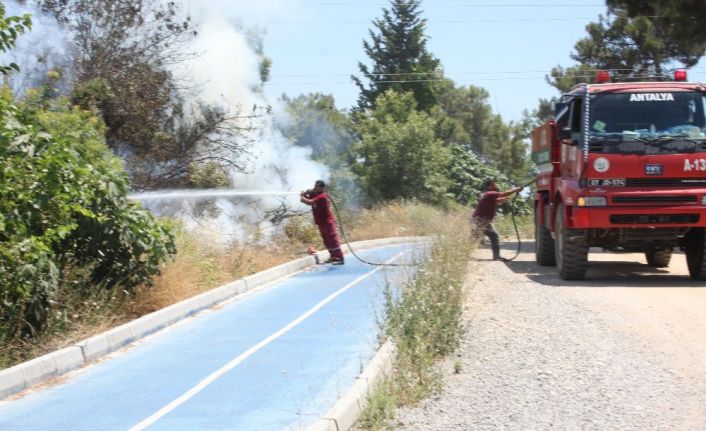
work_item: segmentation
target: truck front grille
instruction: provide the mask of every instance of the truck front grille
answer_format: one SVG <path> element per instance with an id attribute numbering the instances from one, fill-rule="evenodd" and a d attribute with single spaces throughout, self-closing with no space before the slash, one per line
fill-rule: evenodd
<path id="1" fill-rule="evenodd" d="M 610 222 L 613 224 L 693 224 L 699 221 L 699 214 L 619 214 L 619 215 L 610 215 Z"/>
<path id="2" fill-rule="evenodd" d="M 706 178 L 626 178 L 626 187 L 654 187 L 691 186 L 706 186 Z"/>
<path id="3" fill-rule="evenodd" d="M 656 203 L 661 204 L 693 204 L 697 203 L 697 195 L 692 195 L 634 195 L 630 196 L 616 196 L 612 198 L 612 202 L 616 204 L 652 204 Z"/>

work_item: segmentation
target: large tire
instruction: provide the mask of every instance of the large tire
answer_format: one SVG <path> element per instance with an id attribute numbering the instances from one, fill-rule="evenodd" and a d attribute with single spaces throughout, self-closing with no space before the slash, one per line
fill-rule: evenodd
<path id="1" fill-rule="evenodd" d="M 555 220 L 556 237 L 555 246 L 555 253 L 558 272 L 561 279 L 566 280 L 579 280 L 584 279 L 588 268 L 588 255 L 589 247 L 585 238 L 579 237 L 570 237 L 571 230 L 565 228 L 564 215 L 564 204 L 558 205 Z"/>
<path id="2" fill-rule="evenodd" d="M 655 250 L 646 251 L 645 254 L 648 265 L 655 268 L 663 268 L 668 267 L 671 259 L 672 253 L 672 249 L 653 249 Z"/>
<path id="3" fill-rule="evenodd" d="M 544 225 L 540 223 L 540 215 L 537 211 L 538 208 L 535 208 L 535 252 L 537 264 L 541 266 L 556 266 L 555 247 L 554 240 L 551 235 L 551 231 Z"/>
<path id="4" fill-rule="evenodd" d="M 706 236 L 704 233 L 704 228 L 692 228 L 688 233 L 685 239 L 685 251 L 688 269 L 692 279 L 697 280 L 706 280 L 706 253 L 704 252 L 705 248 Z"/>

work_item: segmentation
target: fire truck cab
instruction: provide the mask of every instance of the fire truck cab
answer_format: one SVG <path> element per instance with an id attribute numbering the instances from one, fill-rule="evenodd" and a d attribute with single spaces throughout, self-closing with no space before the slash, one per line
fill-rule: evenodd
<path id="1" fill-rule="evenodd" d="M 545 266 L 556 265 L 560 278 L 569 280 L 584 279 L 588 268 L 589 247 L 599 247 L 606 251 L 623 252 L 644 252 L 648 266 L 667 267 L 676 248 L 684 251 L 691 279 L 706 281 L 706 85 L 686 82 L 685 71 L 677 71 L 675 81 L 580 84 L 562 97 L 553 120 L 535 129 L 532 134 L 532 157 L 538 168 L 537 189 L 534 197 L 535 213 L 536 262 Z"/>

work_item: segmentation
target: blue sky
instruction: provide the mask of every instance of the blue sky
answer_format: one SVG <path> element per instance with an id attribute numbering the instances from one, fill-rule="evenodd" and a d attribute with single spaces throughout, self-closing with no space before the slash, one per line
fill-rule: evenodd
<path id="1" fill-rule="evenodd" d="M 489 90 L 491 107 L 506 120 L 519 121 L 523 109 L 535 109 L 538 99 L 556 95 L 556 91 L 546 83 L 544 77 L 552 67 L 557 65 L 570 66 L 573 62 L 569 56 L 576 41 L 585 36 L 585 25 L 605 13 L 604 1 L 596 0 L 427 0 L 422 2 L 423 17 L 427 19 L 428 49 L 442 61 L 447 76 L 460 85 L 476 85 Z M 254 0 L 238 2 L 219 0 L 230 8 L 230 14 L 240 17 L 247 26 L 258 25 L 265 30 L 265 54 L 273 60 L 271 79 L 265 89 L 271 102 L 283 93 L 293 96 L 311 91 L 334 95 L 339 108 L 348 108 L 356 102 L 358 91 L 349 78 L 351 74 L 358 72 L 357 61 L 368 61 L 362 49 L 362 40 L 369 40 L 368 30 L 372 28 L 371 21 L 382 16 L 382 9 L 390 4 L 382 0 Z M 706 80 L 706 62 L 702 61 L 690 74 L 690 81 Z"/>

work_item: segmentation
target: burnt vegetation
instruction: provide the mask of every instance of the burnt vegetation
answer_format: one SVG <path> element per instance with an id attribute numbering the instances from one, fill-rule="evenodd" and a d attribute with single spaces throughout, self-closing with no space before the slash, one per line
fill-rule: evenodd
<path id="1" fill-rule="evenodd" d="M 223 170 L 245 171 L 247 146 L 256 136 L 255 121 L 267 111 L 254 106 L 251 110 L 198 102 L 196 84 L 172 72 L 201 53 L 191 51 L 189 44 L 197 34 L 196 28 L 177 2 L 162 2 L 150 0 L 109 0 L 97 2 L 86 0 L 49 0 L 38 2 L 42 9 L 53 14 L 70 34 L 75 81 L 70 97 L 73 104 L 98 113 L 105 123 L 107 145 L 125 160 L 136 190 L 190 185 L 189 171 L 209 163 L 216 164 Z"/>

